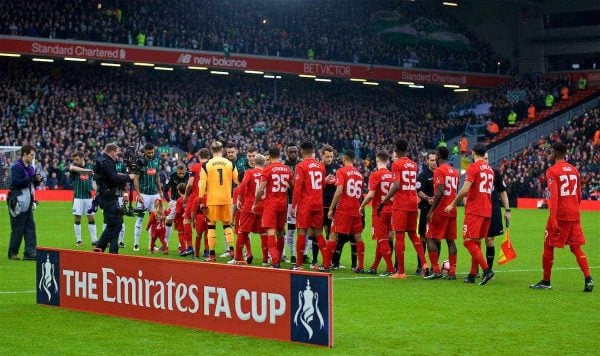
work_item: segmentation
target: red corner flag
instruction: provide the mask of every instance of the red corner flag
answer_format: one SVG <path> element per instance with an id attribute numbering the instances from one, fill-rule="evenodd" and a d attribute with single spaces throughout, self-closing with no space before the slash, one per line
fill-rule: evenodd
<path id="1" fill-rule="evenodd" d="M 506 231 L 504 239 L 501 244 L 501 248 L 500 255 L 498 261 L 498 265 L 503 265 L 511 261 L 517 257 L 517 255 L 514 249 L 510 240 L 510 229 L 507 223 Z"/>

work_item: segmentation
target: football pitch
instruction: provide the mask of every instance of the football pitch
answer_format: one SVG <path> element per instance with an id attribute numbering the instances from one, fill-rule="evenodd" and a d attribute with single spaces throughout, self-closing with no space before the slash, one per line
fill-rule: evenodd
<path id="1" fill-rule="evenodd" d="M 556 251 L 551 290 L 530 290 L 527 286 L 541 280 L 541 258 L 544 229 L 548 210 L 512 210 L 511 236 L 518 258 L 504 266 L 495 265 L 496 279 L 486 286 L 463 284 L 462 279 L 470 265 L 470 258 L 459 236 L 457 281 L 425 280 L 414 276 L 401 280 L 354 274 L 350 269 L 350 248 L 345 247 L 341 263 L 349 268 L 333 271 L 334 309 L 334 346 L 332 350 L 310 346 L 222 334 L 35 305 L 35 261 L 7 261 L 6 254 L 10 230 L 7 208 L 0 209 L 0 249 L 3 254 L 0 260 L 0 350 L 5 354 L 190 354 L 205 352 L 213 354 L 313 354 L 317 353 L 356 354 L 592 354 L 600 350 L 600 287 L 592 293 L 583 293 L 583 277 L 571 252 L 567 249 Z M 40 204 L 35 214 L 39 246 L 76 249 L 70 203 L 48 203 Z M 600 283 L 600 213 L 582 213 L 582 225 L 588 242 L 584 247 L 596 284 Z M 140 252 L 132 252 L 134 218 L 126 218 L 126 248 L 119 253 L 147 256 L 147 232 L 143 232 Z M 363 236 L 366 242 L 365 268 L 369 268 L 374 258 L 374 244 L 370 237 L 370 218 Z M 416 261 L 414 250 L 407 237 L 407 272 L 414 272 Z M 176 258 L 177 239 L 174 231 L 170 244 L 171 256 L 153 255 L 157 258 Z M 91 249 L 85 220 L 82 224 L 83 249 Z M 252 237 L 254 256 L 260 256 L 259 237 Z M 447 259 L 447 248 L 443 242 L 440 261 Z M 219 235 L 217 254 L 223 251 L 223 238 Z M 501 240 L 500 236 L 495 243 L 498 256 Z M 100 213 L 97 217 L 100 235 L 102 219 Z M 461 209 L 458 224 L 463 225 Z M 260 258 L 255 258 L 254 264 L 260 263 Z M 379 270 L 383 272 L 383 260 Z"/>

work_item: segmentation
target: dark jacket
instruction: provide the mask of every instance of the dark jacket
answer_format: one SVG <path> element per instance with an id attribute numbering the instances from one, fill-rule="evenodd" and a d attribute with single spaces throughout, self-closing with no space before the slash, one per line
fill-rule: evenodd
<path id="1" fill-rule="evenodd" d="M 130 182 L 130 177 L 127 175 L 117 173 L 116 168 L 116 162 L 104 152 L 96 161 L 94 171 L 95 176 L 98 187 L 98 195 L 104 197 L 116 197 L 120 188 L 127 183 Z"/>

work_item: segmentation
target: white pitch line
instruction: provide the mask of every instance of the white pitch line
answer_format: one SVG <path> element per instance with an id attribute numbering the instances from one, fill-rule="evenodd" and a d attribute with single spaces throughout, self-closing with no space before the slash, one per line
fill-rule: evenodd
<path id="1" fill-rule="evenodd" d="M 499 270 L 493 271 L 496 273 L 509 273 L 532 272 L 543 272 L 543 269 L 520 269 L 516 270 Z M 334 281 L 339 280 L 350 280 L 371 279 L 385 279 L 383 278 L 374 278 L 378 275 L 373 275 L 371 276 L 349 277 L 333 277 Z M 580 267 L 564 267 L 562 268 L 553 268 L 552 271 L 580 270 Z M 600 266 L 593 266 L 589 269 L 599 269 Z M 416 277 L 418 276 L 412 275 L 407 275 L 407 277 Z M 463 274 L 467 274 L 469 272 L 464 272 Z"/>
<path id="2" fill-rule="evenodd" d="M 0 294 L 23 294 L 34 293 L 37 291 L 33 290 L 34 291 L 28 290 L 30 291 L 0 291 Z"/>

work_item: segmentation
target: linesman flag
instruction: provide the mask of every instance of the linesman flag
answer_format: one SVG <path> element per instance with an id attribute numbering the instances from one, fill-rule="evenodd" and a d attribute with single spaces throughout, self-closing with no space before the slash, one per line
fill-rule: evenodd
<path id="1" fill-rule="evenodd" d="M 507 222 L 505 236 L 501 244 L 501 248 L 500 255 L 498 261 L 498 265 L 503 265 L 511 261 L 517 257 L 517 255 L 514 249 L 510 239 L 510 230 L 509 225 Z"/>

